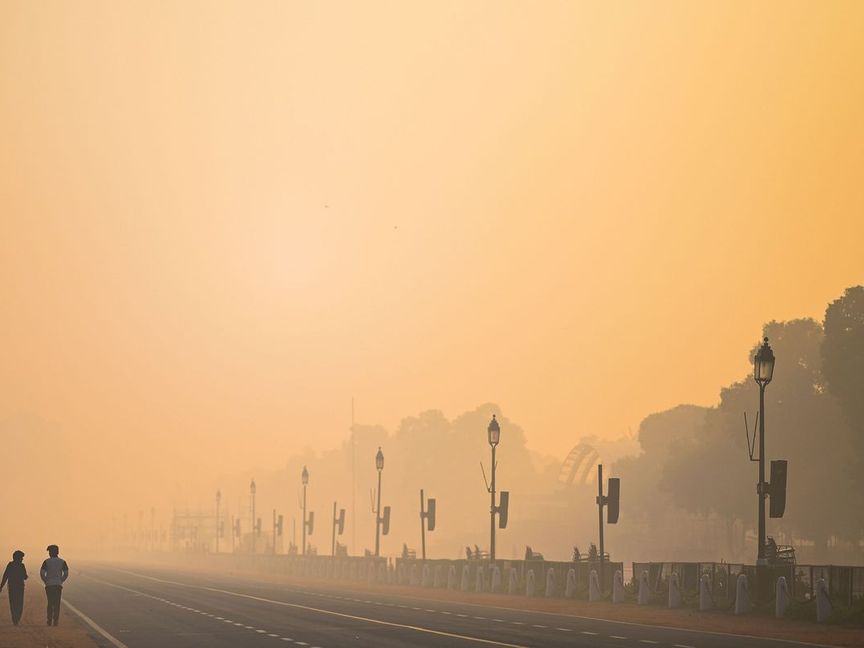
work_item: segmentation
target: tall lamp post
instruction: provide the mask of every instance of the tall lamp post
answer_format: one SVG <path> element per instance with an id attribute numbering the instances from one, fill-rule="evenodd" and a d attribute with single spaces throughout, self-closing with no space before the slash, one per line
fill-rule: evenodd
<path id="1" fill-rule="evenodd" d="M 309 473 L 305 465 L 302 471 L 301 477 L 303 488 L 303 499 L 302 503 L 303 515 L 302 544 L 302 555 L 305 557 L 306 553 L 307 511 L 306 506 L 307 499 L 306 498 L 307 488 L 309 480 Z"/>
<path id="2" fill-rule="evenodd" d="M 495 561 L 496 546 L 495 548 L 496 513 L 498 512 L 496 504 L 496 448 L 500 441 L 500 427 L 494 414 L 487 428 L 488 442 L 491 448 L 491 483 L 489 489 L 491 496 L 490 519 L 490 561 Z"/>
<path id="3" fill-rule="evenodd" d="M 377 505 L 376 510 L 376 531 L 375 554 L 377 558 L 380 554 L 380 533 L 383 520 L 381 513 L 381 495 L 382 473 L 384 465 L 384 456 L 380 446 L 375 459 L 375 463 L 378 474 Z"/>
<path id="4" fill-rule="evenodd" d="M 754 358 L 754 378 L 759 386 L 760 393 L 759 404 L 759 481 L 757 486 L 758 502 L 758 542 L 757 565 L 764 566 L 768 563 L 766 552 L 766 518 L 765 503 L 769 490 L 765 481 L 765 417 L 764 400 L 765 388 L 772 380 L 775 362 L 775 358 L 772 350 L 768 343 L 769 338 L 765 337 Z"/>
<path id="5" fill-rule="evenodd" d="M 215 549 L 216 553 L 219 553 L 220 524 L 220 512 L 221 494 L 221 490 L 217 489 L 216 496 L 216 528 L 215 545 Z"/>
<path id="6" fill-rule="evenodd" d="M 256 515 L 255 511 L 257 486 L 253 478 L 250 484 L 251 515 L 252 544 L 251 550 L 254 554 L 256 548 L 257 534 Z"/>

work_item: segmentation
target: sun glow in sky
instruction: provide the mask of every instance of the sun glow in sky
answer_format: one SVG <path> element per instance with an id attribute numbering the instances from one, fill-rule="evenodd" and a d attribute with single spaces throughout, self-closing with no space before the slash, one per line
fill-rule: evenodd
<path id="1" fill-rule="evenodd" d="M 452 416 L 492 400 L 525 428 L 531 448 L 560 457 L 584 434 L 616 437 L 636 428 L 646 414 L 684 402 L 712 404 L 722 386 L 746 375 L 748 352 L 767 320 L 823 315 L 826 303 L 864 279 L 864 4 L 853 2 L 809 3 L 325 2 L 42 3 L 5 1 L 0 9 L 0 414 L 29 414 L 55 423 L 72 443 L 135 472 L 194 463 L 200 473 L 280 464 L 302 447 L 329 448 L 346 438 L 353 396 L 359 421 L 395 426 L 402 417 L 435 407 Z"/>

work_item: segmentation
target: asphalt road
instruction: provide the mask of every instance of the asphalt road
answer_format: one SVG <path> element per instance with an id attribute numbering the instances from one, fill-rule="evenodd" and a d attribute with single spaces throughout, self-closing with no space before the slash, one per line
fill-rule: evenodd
<path id="1" fill-rule="evenodd" d="M 258 581 L 251 577 L 221 576 L 150 567 L 123 569 L 87 564 L 73 574 L 63 595 L 72 612 L 83 617 L 97 643 L 107 648 L 266 648 L 284 645 L 312 648 L 402 648 L 409 646 L 466 648 L 488 646 L 519 648 L 551 647 L 630 648 L 653 646 L 672 648 L 789 647 L 803 644 L 768 639 L 741 637 L 582 618 L 566 615 L 504 609 L 496 607 L 396 597 L 388 594 L 348 592 L 310 586 L 297 587 Z"/>

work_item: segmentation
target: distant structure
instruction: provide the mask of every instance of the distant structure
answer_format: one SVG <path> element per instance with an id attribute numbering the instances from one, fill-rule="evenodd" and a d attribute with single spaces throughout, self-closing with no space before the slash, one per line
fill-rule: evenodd
<path id="1" fill-rule="evenodd" d="M 588 485 L 593 475 L 592 469 L 596 469 L 597 464 L 601 463 L 599 452 L 591 445 L 581 441 L 577 446 L 571 449 L 561 466 L 559 473 L 558 481 L 568 487 L 584 485 Z"/>

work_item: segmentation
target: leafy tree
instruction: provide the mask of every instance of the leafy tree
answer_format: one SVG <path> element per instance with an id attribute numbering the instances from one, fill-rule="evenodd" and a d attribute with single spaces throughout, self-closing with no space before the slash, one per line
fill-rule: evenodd
<path id="1" fill-rule="evenodd" d="M 850 458 L 850 469 L 859 493 L 864 491 L 864 286 L 855 286 L 847 289 L 842 296 L 828 306 L 824 320 L 825 339 L 822 349 L 825 378 L 829 392 L 836 398 L 851 428 L 854 453 Z M 864 514 L 859 506 L 857 511 L 859 524 L 864 524 Z"/>

